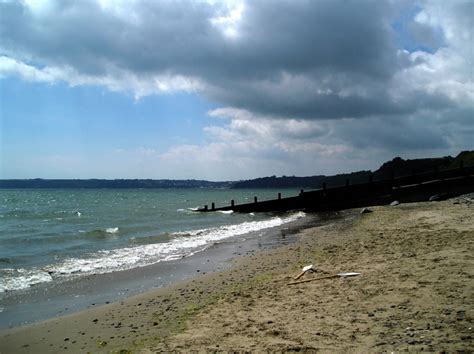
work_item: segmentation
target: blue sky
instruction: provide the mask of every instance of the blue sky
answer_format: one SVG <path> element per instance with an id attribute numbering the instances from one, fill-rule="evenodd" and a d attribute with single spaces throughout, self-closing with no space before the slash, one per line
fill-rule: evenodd
<path id="1" fill-rule="evenodd" d="M 0 4 L 0 178 L 191 178 L 215 180 L 235 180 L 270 175 L 304 175 L 327 174 L 377 168 L 381 163 L 396 156 L 408 158 L 446 155 L 473 148 L 474 114 L 472 15 L 474 7 L 473 1 L 325 1 L 230 1 L 226 2 L 158 1 L 45 1 L 7 1 Z"/>
<path id="2" fill-rule="evenodd" d="M 99 87 L 92 86 L 70 87 L 63 83 L 54 84 L 30 83 L 12 78 L 7 78 L 2 81 L 1 97 L 2 101 L 2 156 L 5 163 L 13 173 L 10 177 L 16 176 L 28 178 L 35 176 L 47 178 L 89 178 L 95 176 L 94 169 L 98 163 L 106 163 L 107 158 L 114 158 L 127 152 L 142 154 L 165 151 L 172 145 L 191 144 L 201 144 L 206 142 L 201 130 L 211 123 L 211 118 L 205 113 L 215 107 L 210 103 L 196 94 L 178 93 L 167 95 L 154 95 L 136 99 L 128 94 L 112 92 Z M 36 166 L 39 170 L 31 170 L 22 161 L 30 163 L 36 159 L 63 158 L 81 162 L 91 167 L 84 170 L 64 170 L 59 166 L 51 171 L 41 170 L 41 166 Z M 120 171 L 125 174 L 128 166 L 121 166 Z M 102 171 L 104 177 L 111 178 L 115 177 Z"/>

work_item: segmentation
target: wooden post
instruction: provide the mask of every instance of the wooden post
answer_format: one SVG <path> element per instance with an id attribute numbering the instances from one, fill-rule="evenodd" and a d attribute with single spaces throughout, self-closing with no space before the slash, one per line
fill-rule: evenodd
<path id="1" fill-rule="evenodd" d="M 211 205 L 211 210 L 214 211 L 215 209 L 215 204 L 213 201 Z"/>
<path id="2" fill-rule="evenodd" d="M 301 197 L 304 193 L 304 191 L 302 188 L 300 191 L 300 195 Z"/>
<path id="3" fill-rule="evenodd" d="M 205 205 L 204 207 L 204 211 L 208 211 L 208 205 Z"/>
<path id="4" fill-rule="evenodd" d="M 231 207 L 234 207 L 234 200 L 231 200 Z"/>
<path id="5" fill-rule="evenodd" d="M 278 200 L 281 200 L 281 193 L 278 193 Z"/>
<path id="6" fill-rule="evenodd" d="M 439 171 L 437 166 L 435 166 L 434 169 L 434 173 L 435 177 L 439 177 L 438 176 Z"/>
<path id="7" fill-rule="evenodd" d="M 257 197 L 255 195 L 254 199 L 254 203 L 257 203 Z"/>
<path id="8" fill-rule="evenodd" d="M 470 176 L 469 175 L 464 168 L 464 162 L 462 159 L 460 162 L 460 166 L 459 168 L 461 172 L 461 174 L 465 176 L 466 177 Z"/>
<path id="9" fill-rule="evenodd" d="M 325 189 L 326 191 L 326 182 L 323 182 L 322 186 L 324 191 Z"/>
<path id="10" fill-rule="evenodd" d="M 346 179 L 345 184 L 345 185 L 347 188 L 350 184 L 350 179 Z"/>

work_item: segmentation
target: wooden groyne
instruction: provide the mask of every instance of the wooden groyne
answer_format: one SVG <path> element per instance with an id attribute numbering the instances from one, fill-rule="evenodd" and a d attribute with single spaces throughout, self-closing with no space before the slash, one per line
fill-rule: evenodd
<path id="1" fill-rule="evenodd" d="M 203 212 L 220 211 L 229 211 L 249 213 L 254 212 L 281 212 L 293 210 L 320 211 L 338 210 L 375 205 L 386 205 L 394 201 L 405 202 L 413 202 L 444 199 L 467 193 L 474 192 L 474 166 L 466 167 L 461 163 L 460 168 L 439 171 L 436 169 L 431 172 L 418 174 L 414 172 L 410 175 L 399 177 L 382 180 L 373 180 L 371 175 L 366 183 L 351 184 L 347 179 L 345 185 L 330 187 L 323 183 L 323 188 L 306 192 L 302 189 L 298 196 L 282 198 L 280 192 L 275 200 L 259 201 L 256 196 L 253 203 L 249 203 L 236 205 L 232 199 L 230 206 L 216 207 L 215 203 L 211 203 L 210 207 L 207 205 L 197 211 Z"/>

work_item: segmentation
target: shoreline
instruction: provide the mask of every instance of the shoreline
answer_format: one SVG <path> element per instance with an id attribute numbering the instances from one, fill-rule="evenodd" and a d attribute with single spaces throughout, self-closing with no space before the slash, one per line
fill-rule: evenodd
<path id="1" fill-rule="evenodd" d="M 472 206 L 461 201 L 456 204 L 452 200 L 444 202 L 404 204 L 394 207 L 371 207 L 373 213 L 359 215 L 355 210 L 346 213 L 354 216 L 302 231 L 296 243 L 239 257 L 234 260 L 231 269 L 200 276 L 178 284 L 131 297 L 119 302 L 28 326 L 0 332 L 1 343 L 0 352 L 64 352 L 111 352 L 125 350 L 136 352 L 207 350 L 221 351 L 230 350 L 352 350 L 384 351 L 393 350 L 468 350 L 473 348 L 472 329 L 473 307 L 469 302 L 473 292 L 473 255 L 474 224 L 471 220 Z M 318 276 L 341 271 L 357 271 L 363 273 L 359 277 L 287 286 L 303 265 L 315 264 Z"/>
<path id="2" fill-rule="evenodd" d="M 175 260 L 155 263 L 151 265 L 129 269 L 123 271 L 89 275 L 57 282 L 39 284 L 28 289 L 9 292 L 0 294 L 2 309 L 1 315 L 0 330 L 32 324 L 53 318 L 66 315 L 90 308 L 119 301 L 134 295 L 168 286 L 211 272 L 216 272 L 230 267 L 233 259 L 242 255 L 264 249 L 278 247 L 295 241 L 296 235 L 300 230 L 325 221 L 310 215 L 286 224 L 221 240 L 190 256 Z"/>

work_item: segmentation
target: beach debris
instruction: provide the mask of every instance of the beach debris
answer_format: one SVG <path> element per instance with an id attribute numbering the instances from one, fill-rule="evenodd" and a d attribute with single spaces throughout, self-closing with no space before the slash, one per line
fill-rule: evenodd
<path id="1" fill-rule="evenodd" d="M 396 206 L 400 204 L 400 202 L 396 200 L 394 201 L 391 203 L 390 202 L 390 206 Z"/>
<path id="2" fill-rule="evenodd" d="M 105 341 L 97 340 L 96 342 L 98 347 L 103 347 L 107 346 L 108 342 L 107 344 L 107 341 Z"/>
<path id="3" fill-rule="evenodd" d="M 361 214 L 372 213 L 373 211 L 368 208 L 366 208 L 364 207 L 360 212 Z"/>
<path id="4" fill-rule="evenodd" d="M 342 278 L 348 277 L 357 276 L 361 274 L 362 273 L 352 272 L 343 272 L 336 274 L 340 277 L 344 277 Z"/>
<path id="5" fill-rule="evenodd" d="M 343 278 L 357 276 L 361 274 L 362 273 L 352 272 L 341 272 L 343 273 L 339 273 L 325 276 L 314 278 L 296 281 L 291 282 L 286 285 L 293 285 L 303 283 L 320 280 L 327 279 L 342 277 Z"/>
<path id="6" fill-rule="evenodd" d="M 303 267 L 301 273 L 298 274 L 294 279 L 294 280 L 298 280 L 300 278 L 305 274 L 310 271 L 313 272 L 315 272 L 315 269 L 312 263 L 311 265 L 310 265 Z"/>
<path id="7" fill-rule="evenodd" d="M 439 201 L 440 199 L 440 195 L 436 194 L 438 195 L 434 195 L 429 197 L 429 201 Z"/>

